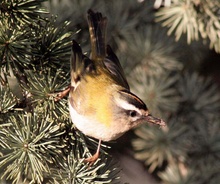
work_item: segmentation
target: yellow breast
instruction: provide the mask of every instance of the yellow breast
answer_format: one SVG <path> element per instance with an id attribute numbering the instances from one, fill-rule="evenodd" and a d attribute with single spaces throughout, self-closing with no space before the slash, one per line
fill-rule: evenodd
<path id="1" fill-rule="evenodd" d="M 106 75 L 102 74 L 95 76 L 87 76 L 85 80 L 87 93 L 85 101 L 85 106 L 87 115 L 95 119 L 99 122 L 107 126 L 109 126 L 112 121 L 113 121 L 112 114 L 112 95 L 111 91 L 112 87 L 111 88 L 111 83 Z"/>

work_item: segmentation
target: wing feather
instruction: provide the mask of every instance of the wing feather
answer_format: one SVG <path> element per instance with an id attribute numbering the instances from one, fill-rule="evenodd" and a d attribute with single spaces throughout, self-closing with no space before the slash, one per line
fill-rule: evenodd
<path id="1" fill-rule="evenodd" d="M 82 53 L 82 49 L 81 48 L 75 40 L 73 40 L 72 43 L 72 51 L 70 59 L 71 77 L 71 86 L 75 88 L 76 88 L 80 81 L 81 81 L 82 77 L 86 75 L 86 73 L 91 72 L 96 69 L 95 68 L 93 62 L 86 56 Z"/>
<path id="2" fill-rule="evenodd" d="M 107 55 L 105 59 L 104 58 L 104 63 L 106 67 L 109 71 L 111 74 L 115 76 L 122 86 L 129 90 L 129 85 L 125 77 L 125 75 L 121 65 L 117 57 L 108 44 L 107 47 Z"/>

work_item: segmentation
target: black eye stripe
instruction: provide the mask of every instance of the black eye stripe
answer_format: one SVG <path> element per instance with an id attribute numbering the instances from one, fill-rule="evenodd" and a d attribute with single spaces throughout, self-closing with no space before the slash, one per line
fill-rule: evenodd
<path id="1" fill-rule="evenodd" d="M 138 116 L 137 115 L 138 113 L 136 111 L 132 110 L 128 112 L 130 113 L 128 114 L 132 117 Z"/>

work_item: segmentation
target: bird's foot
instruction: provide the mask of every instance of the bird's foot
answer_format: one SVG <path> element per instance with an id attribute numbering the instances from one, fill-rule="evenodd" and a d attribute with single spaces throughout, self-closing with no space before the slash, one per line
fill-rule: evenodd
<path id="1" fill-rule="evenodd" d="M 96 152 L 95 154 L 90 157 L 85 159 L 84 161 L 85 163 L 89 163 L 89 166 L 91 166 L 96 162 L 99 157 L 100 153 L 99 155 L 99 152 Z"/>
<path id="2" fill-rule="evenodd" d="M 70 90 L 70 86 L 67 87 L 67 88 L 60 92 L 56 93 L 49 94 L 49 96 L 55 96 L 55 101 L 59 101 L 60 100 L 68 94 Z"/>

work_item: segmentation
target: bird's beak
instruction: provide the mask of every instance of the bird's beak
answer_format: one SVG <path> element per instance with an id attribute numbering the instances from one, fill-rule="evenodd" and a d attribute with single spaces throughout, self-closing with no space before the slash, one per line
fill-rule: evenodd
<path id="1" fill-rule="evenodd" d="M 150 123 L 156 124 L 162 126 L 166 126 L 166 123 L 161 119 L 155 117 L 149 114 L 143 118 L 145 119 L 145 120 Z"/>

